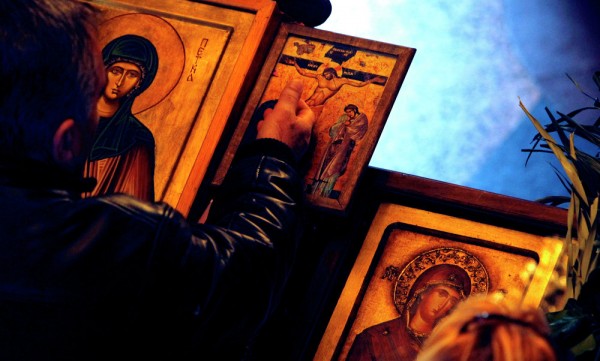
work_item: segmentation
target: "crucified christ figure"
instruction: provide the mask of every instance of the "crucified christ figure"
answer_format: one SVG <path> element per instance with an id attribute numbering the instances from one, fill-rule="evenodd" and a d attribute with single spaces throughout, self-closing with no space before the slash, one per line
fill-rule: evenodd
<path id="1" fill-rule="evenodd" d="M 356 87 L 362 87 L 372 83 L 385 83 L 385 78 L 378 76 L 372 78 L 365 81 L 359 81 L 345 78 L 339 76 L 334 68 L 330 67 L 325 68 L 320 74 L 309 72 L 299 66 L 294 60 L 290 60 L 294 65 L 298 73 L 303 76 L 313 78 L 317 80 L 317 86 L 312 94 L 304 101 L 311 107 L 322 105 L 330 98 L 336 94 L 344 85 L 348 85 Z"/>

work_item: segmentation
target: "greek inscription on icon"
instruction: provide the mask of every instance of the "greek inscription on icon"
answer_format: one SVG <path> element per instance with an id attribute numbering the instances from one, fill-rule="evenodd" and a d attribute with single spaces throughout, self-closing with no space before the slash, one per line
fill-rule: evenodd
<path id="1" fill-rule="evenodd" d="M 205 38 L 203 38 L 199 47 L 197 50 L 195 57 L 195 61 L 192 65 L 188 76 L 186 79 L 188 81 L 193 82 L 194 78 L 193 78 L 198 68 L 198 63 L 200 59 L 202 59 L 203 54 L 208 44 L 209 39 Z"/>

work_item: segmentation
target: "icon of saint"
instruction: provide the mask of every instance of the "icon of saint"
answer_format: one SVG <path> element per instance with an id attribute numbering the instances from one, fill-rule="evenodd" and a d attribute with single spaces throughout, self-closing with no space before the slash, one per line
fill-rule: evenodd
<path id="1" fill-rule="evenodd" d="M 337 181 L 346 171 L 350 157 L 358 141 L 364 137 L 368 129 L 368 120 L 366 115 L 360 112 L 357 106 L 353 104 L 349 104 L 344 107 L 344 112 L 332 126 L 329 131 L 330 141 L 321 160 L 319 168 L 309 188 L 309 193 L 323 197 L 336 198 L 340 195 L 332 190 Z"/>
<path id="2" fill-rule="evenodd" d="M 104 47 L 102 54 L 107 74 L 107 83 L 98 103 L 99 122 L 94 143 L 85 168 L 85 176 L 96 178 L 97 184 L 92 193 L 87 195 L 96 195 L 118 193 L 125 193 L 144 200 L 154 201 L 155 140 L 151 132 L 132 112 L 132 106 L 136 98 L 150 86 L 158 70 L 158 57 L 156 49 L 150 41 L 143 37 L 130 34 L 115 38 Z"/>
<path id="3" fill-rule="evenodd" d="M 457 303 L 467 298 L 471 291 L 471 280 L 467 272 L 459 266 L 448 264 L 439 264 L 428 269 L 419 276 L 410 289 L 404 310 L 400 317 L 368 327 L 356 336 L 348 354 L 347 361 L 364 361 L 368 360 L 389 361 L 407 361 L 414 360 L 424 341 L 439 321 L 449 314 Z"/>

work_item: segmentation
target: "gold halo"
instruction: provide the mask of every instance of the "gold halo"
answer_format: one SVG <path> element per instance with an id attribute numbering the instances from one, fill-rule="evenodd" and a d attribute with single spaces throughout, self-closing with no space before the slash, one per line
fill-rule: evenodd
<path id="1" fill-rule="evenodd" d="M 157 49 L 159 64 L 156 76 L 149 88 L 136 97 L 132 109 L 133 114 L 139 113 L 152 107 L 164 100 L 177 84 L 183 72 L 185 59 L 185 50 L 183 42 L 178 33 L 171 24 L 159 17 L 154 15 L 133 13 L 115 16 L 101 23 L 99 30 L 99 44 L 102 49 L 111 41 L 126 34 L 134 34 L 145 38 L 151 42 Z"/>
<path id="2" fill-rule="evenodd" d="M 402 315 L 405 309 L 408 299 L 409 294 L 414 284 L 424 272 L 434 267 L 442 265 L 450 265 L 459 267 L 465 271 L 469 278 L 471 283 L 470 295 L 487 293 L 489 286 L 489 277 L 487 271 L 482 263 L 473 255 L 461 249 L 455 248 L 438 248 L 420 254 L 407 264 L 397 278 L 394 290 L 394 303 L 399 314 Z"/>

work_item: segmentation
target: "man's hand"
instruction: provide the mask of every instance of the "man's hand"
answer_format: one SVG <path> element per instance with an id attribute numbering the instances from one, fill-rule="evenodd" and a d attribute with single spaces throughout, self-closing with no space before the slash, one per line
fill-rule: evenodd
<path id="1" fill-rule="evenodd" d="M 307 149 L 309 145 L 313 126 L 315 121 L 315 116 L 313 112 L 304 101 L 300 99 L 303 88 L 303 83 L 298 79 L 292 79 L 282 91 L 277 103 L 273 109 L 267 109 L 264 113 L 264 119 L 257 124 L 257 139 L 266 138 L 272 138 L 280 141 L 288 145 L 293 151 L 297 159 L 300 159 Z"/>

